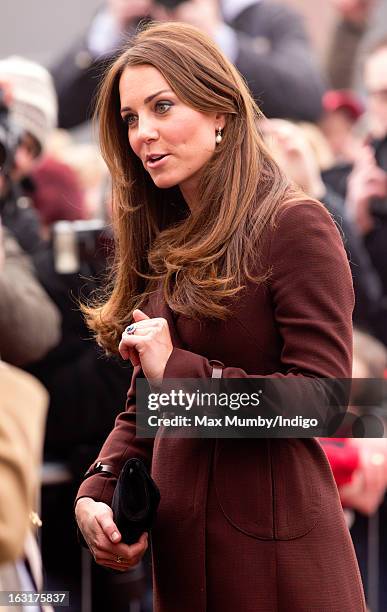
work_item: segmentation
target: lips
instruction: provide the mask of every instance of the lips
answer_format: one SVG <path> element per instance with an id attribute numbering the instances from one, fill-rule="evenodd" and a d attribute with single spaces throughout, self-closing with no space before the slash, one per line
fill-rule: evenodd
<path id="1" fill-rule="evenodd" d="M 153 168 L 157 167 L 162 164 L 165 159 L 170 155 L 168 154 L 162 154 L 160 154 L 156 153 L 148 155 L 146 157 L 145 165 L 148 167 Z"/>
<path id="2" fill-rule="evenodd" d="M 153 154 L 151 155 L 147 155 L 146 160 L 147 162 L 150 161 L 152 162 L 157 161 L 159 160 L 165 156 L 165 154 Z"/>

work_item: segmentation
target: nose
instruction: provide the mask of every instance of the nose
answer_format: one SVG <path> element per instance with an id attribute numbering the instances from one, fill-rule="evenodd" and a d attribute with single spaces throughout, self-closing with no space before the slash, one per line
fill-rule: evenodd
<path id="1" fill-rule="evenodd" d="M 140 116 L 138 119 L 138 127 L 137 136 L 141 142 L 148 143 L 152 141 L 157 140 L 158 136 L 158 131 L 154 122 L 151 117 Z"/>

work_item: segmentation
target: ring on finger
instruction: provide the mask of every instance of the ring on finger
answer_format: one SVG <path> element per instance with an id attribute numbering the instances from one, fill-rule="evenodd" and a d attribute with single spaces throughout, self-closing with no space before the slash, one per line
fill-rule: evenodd
<path id="1" fill-rule="evenodd" d="M 120 555 L 117 555 L 116 557 L 116 561 L 119 565 L 120 564 L 126 561 L 126 559 Z"/>
<path id="2" fill-rule="evenodd" d="M 130 324 L 132 325 L 127 326 L 125 330 L 125 333 L 129 335 L 133 335 L 135 333 L 136 329 L 136 328 L 135 324 Z"/>

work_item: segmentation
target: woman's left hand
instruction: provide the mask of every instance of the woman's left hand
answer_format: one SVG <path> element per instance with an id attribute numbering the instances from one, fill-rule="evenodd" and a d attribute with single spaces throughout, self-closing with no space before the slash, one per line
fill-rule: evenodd
<path id="1" fill-rule="evenodd" d="M 140 310 L 133 311 L 134 329 L 134 333 L 128 333 L 124 330 L 119 346 L 119 351 L 123 359 L 130 359 L 133 365 L 140 365 L 147 379 L 153 384 L 159 384 L 162 382 L 166 365 L 173 349 L 168 323 L 165 318 L 149 318 L 145 313 Z"/>

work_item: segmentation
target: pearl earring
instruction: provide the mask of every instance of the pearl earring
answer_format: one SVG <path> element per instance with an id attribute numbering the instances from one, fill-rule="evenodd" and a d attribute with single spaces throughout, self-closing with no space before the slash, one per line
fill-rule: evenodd
<path id="1" fill-rule="evenodd" d="M 221 128 L 217 128 L 217 132 L 215 140 L 216 142 L 216 144 L 220 144 L 222 141 L 222 130 Z"/>

